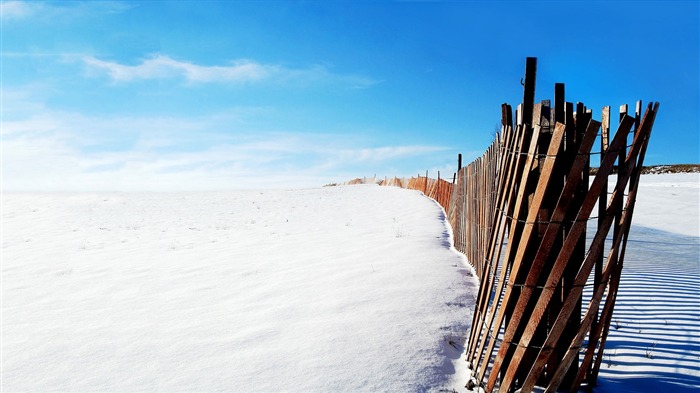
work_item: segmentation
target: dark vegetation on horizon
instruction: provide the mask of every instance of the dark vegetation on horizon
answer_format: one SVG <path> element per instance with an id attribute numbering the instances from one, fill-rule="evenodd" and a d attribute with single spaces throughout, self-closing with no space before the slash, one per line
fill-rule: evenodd
<path id="1" fill-rule="evenodd" d="M 643 166 L 641 173 L 644 174 L 656 174 L 679 173 L 700 173 L 700 164 L 673 164 L 671 165 L 665 165 Z M 597 174 L 598 168 L 596 167 L 590 167 L 590 174 Z M 617 168 L 613 168 L 613 173 L 617 173 Z"/>

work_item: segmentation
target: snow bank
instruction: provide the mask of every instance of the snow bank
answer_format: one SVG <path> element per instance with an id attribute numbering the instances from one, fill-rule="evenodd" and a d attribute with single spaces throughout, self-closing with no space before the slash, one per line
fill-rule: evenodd
<path id="1" fill-rule="evenodd" d="M 4 194 L 2 200 L 2 391 L 220 391 L 271 392 L 383 391 L 420 392 L 445 387 L 454 372 L 470 322 L 476 282 L 463 257 L 450 248 L 450 237 L 442 209 L 419 193 L 391 187 L 357 186 L 305 190 L 190 194 Z"/>

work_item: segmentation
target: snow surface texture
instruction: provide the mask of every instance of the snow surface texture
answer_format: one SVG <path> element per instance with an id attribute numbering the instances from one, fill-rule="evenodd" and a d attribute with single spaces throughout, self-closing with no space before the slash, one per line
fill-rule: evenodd
<path id="1" fill-rule="evenodd" d="M 391 187 L 351 186 L 308 190 L 185 194 L 3 194 L 2 281 L 2 391 L 104 391 L 371 392 L 382 391 L 421 392 L 449 384 L 463 350 L 463 340 L 469 328 L 476 281 L 464 258 L 452 249 L 443 209 L 421 194 Z"/>
<path id="2" fill-rule="evenodd" d="M 696 392 L 700 390 L 700 173 L 643 175 L 633 218 L 615 310 L 600 371 L 598 392 L 608 393 L 619 392 Z"/>
<path id="3" fill-rule="evenodd" d="M 464 391 L 463 339 L 469 330 L 476 282 L 463 257 L 453 250 L 442 209 L 418 192 L 389 187 L 353 186 L 309 190 L 179 194 L 6 194 L 2 198 L 2 391 L 203 391 L 376 392 Z M 619 295 L 596 392 L 695 392 L 700 386 L 700 174 L 643 175 Z"/>
<path id="4" fill-rule="evenodd" d="M 633 226 L 652 228 L 672 233 L 696 238 L 700 237 L 700 173 L 681 173 L 679 174 L 645 175 L 641 177 L 640 186 L 633 218 Z M 643 235 L 635 235 L 634 230 L 631 235 L 632 239 Z"/>

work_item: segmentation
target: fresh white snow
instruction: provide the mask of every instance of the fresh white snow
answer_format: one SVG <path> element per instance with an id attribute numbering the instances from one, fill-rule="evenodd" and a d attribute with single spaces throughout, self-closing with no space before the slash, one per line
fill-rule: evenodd
<path id="1" fill-rule="evenodd" d="M 682 235 L 694 237 L 700 237 L 700 173 L 680 173 L 670 174 L 643 175 L 640 182 L 633 221 L 633 226 L 651 228 Z"/>
<path id="2" fill-rule="evenodd" d="M 421 194 L 391 187 L 351 186 L 307 190 L 184 194 L 3 194 L 2 279 L 2 391 L 235 391 L 243 392 L 424 391 L 447 385 L 460 355 L 476 283 L 463 257 L 450 248 L 450 233 L 441 208 Z"/>
<path id="3" fill-rule="evenodd" d="M 369 185 L 298 190 L 252 191 L 217 193 L 2 194 L 2 391 L 94 391 L 379 392 L 464 391 L 462 351 L 471 318 L 476 281 L 465 259 L 452 248 L 443 210 L 420 192 Z M 643 175 L 614 319 L 601 372 L 599 392 L 688 392 L 700 389 L 700 174 Z"/>

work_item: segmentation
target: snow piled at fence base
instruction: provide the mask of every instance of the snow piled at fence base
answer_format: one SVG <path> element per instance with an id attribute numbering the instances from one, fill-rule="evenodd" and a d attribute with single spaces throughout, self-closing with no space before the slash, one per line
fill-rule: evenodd
<path id="1" fill-rule="evenodd" d="M 294 392 L 359 391 L 426 391 L 448 385 L 460 356 L 470 317 L 476 282 L 462 256 L 450 248 L 450 236 L 442 209 L 419 193 L 389 187 L 357 186 L 288 191 L 176 194 L 3 194 L 2 287 L 2 391 L 290 391 Z"/>

